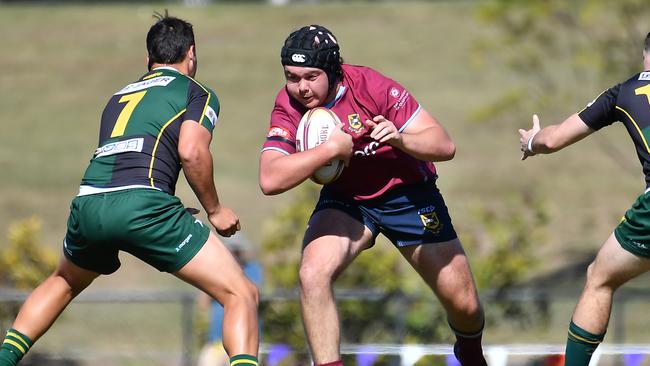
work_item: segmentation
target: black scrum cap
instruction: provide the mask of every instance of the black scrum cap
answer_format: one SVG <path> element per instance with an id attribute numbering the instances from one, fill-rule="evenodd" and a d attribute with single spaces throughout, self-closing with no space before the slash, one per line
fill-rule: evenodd
<path id="1" fill-rule="evenodd" d="M 333 34 L 325 27 L 318 25 L 309 25 L 301 28 L 291 33 L 285 41 L 281 51 L 281 59 L 282 65 L 312 67 L 321 69 L 327 73 L 331 87 L 341 74 L 341 68 L 340 49 L 337 41 Z"/>

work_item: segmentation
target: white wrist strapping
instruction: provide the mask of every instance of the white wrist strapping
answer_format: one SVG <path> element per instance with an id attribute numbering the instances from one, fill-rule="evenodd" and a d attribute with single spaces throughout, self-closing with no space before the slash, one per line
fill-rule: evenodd
<path id="1" fill-rule="evenodd" d="M 531 136 L 527 143 L 527 149 L 529 153 L 535 154 L 532 148 L 533 144 L 533 141 L 534 137 L 542 130 L 538 130 Z"/>

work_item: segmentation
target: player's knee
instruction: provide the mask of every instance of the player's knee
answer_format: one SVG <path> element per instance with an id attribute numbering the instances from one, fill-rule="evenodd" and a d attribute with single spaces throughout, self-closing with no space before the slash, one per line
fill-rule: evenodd
<path id="1" fill-rule="evenodd" d="M 587 269 L 586 280 L 586 286 L 588 289 L 592 289 L 601 291 L 606 290 L 613 291 L 621 285 L 623 284 L 616 281 L 616 280 L 602 271 L 595 261 L 589 265 Z"/>
<path id="2" fill-rule="evenodd" d="M 457 317 L 461 317 L 467 320 L 471 323 L 478 322 L 482 321 L 483 317 L 483 310 L 479 300 L 475 293 L 468 294 L 459 294 L 459 295 L 452 299 L 452 307 L 451 311 L 453 311 Z"/>
<path id="3" fill-rule="evenodd" d="M 331 277 L 328 273 L 317 266 L 312 265 L 303 263 L 300 268 L 299 273 L 300 286 L 303 291 L 311 291 L 329 287 L 331 283 Z"/>
<path id="4" fill-rule="evenodd" d="M 240 287 L 238 293 L 238 297 L 250 307 L 254 307 L 257 308 L 259 304 L 259 300 L 260 296 L 259 290 L 255 284 L 251 280 L 246 279 Z"/>
<path id="5" fill-rule="evenodd" d="M 250 281 L 249 282 L 249 297 L 252 302 L 255 305 L 256 309 L 259 305 L 260 299 L 260 293 L 259 289 L 255 284 Z"/>
<path id="6" fill-rule="evenodd" d="M 483 319 L 483 310 L 478 299 L 473 299 L 470 301 L 466 301 L 459 307 L 459 311 L 464 314 L 462 315 L 470 320 L 477 322 Z"/>

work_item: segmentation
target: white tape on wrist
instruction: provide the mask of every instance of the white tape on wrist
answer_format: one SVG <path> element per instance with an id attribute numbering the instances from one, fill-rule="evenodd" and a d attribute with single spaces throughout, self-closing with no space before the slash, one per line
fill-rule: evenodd
<path id="1" fill-rule="evenodd" d="M 535 153 L 532 148 L 533 144 L 533 141 L 534 137 L 542 130 L 538 130 L 531 136 L 527 143 L 527 149 L 529 153 L 535 154 Z"/>

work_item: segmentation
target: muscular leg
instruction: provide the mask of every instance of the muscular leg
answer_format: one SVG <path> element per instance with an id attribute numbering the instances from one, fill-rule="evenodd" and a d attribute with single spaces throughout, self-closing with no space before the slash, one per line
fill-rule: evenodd
<path id="1" fill-rule="evenodd" d="M 48 330 L 72 299 L 88 286 L 100 274 L 78 267 L 64 256 L 55 271 L 31 293 L 22 306 L 0 350 L 0 365 L 15 365 L 29 349 L 30 346 Z"/>
<path id="2" fill-rule="evenodd" d="M 100 274 L 78 267 L 64 256 L 60 261 L 56 270 L 30 294 L 22 306 L 12 327 L 35 341 L 43 335 L 50 327 L 73 298 L 86 288 Z"/>
<path id="3" fill-rule="evenodd" d="M 613 233 L 603 245 L 599 251 L 596 258 L 588 268 L 586 284 L 575 309 L 572 318 L 573 322 L 591 333 L 600 334 L 606 331 L 610 316 L 613 294 L 616 289 L 631 279 L 650 270 L 650 261 L 634 255 L 621 247 Z"/>
<path id="4" fill-rule="evenodd" d="M 455 239 L 447 242 L 404 247 L 400 247 L 400 252 L 420 275 L 437 296 L 446 311 L 449 323 L 456 333 L 459 343 L 462 361 L 469 365 L 479 365 L 483 362 L 480 341 L 480 337 L 484 321 L 484 316 L 467 258 L 458 239 Z"/>
<path id="5" fill-rule="evenodd" d="M 371 244 L 373 234 L 363 224 L 342 212 L 331 208 L 317 212 L 312 218 L 304 238 L 305 247 L 303 251 L 300 269 L 301 303 L 303 322 L 314 361 L 316 365 L 328 363 L 340 360 L 340 338 L 339 319 L 335 301 L 332 291 L 332 286 L 335 279 L 353 260 L 360 252 Z"/>
<path id="6" fill-rule="evenodd" d="M 231 356 L 243 354 L 250 355 L 257 357 L 259 344 L 258 312 L 259 292 L 255 285 L 246 277 L 240 266 L 232 255 L 213 233 L 210 233 L 208 240 L 195 257 L 178 271 L 174 275 L 208 294 L 224 306 L 223 337 L 223 342 L 226 352 Z"/>
<path id="7" fill-rule="evenodd" d="M 587 278 L 585 286 L 572 316 L 572 324 L 567 345 L 566 365 L 587 365 L 591 355 L 607 329 L 611 310 L 613 294 L 616 289 L 631 279 L 650 270 L 650 260 L 636 256 L 621 247 L 613 233 L 605 242 L 587 271 Z M 580 341 L 572 340 L 571 333 L 583 333 L 577 334 L 579 338 L 593 338 L 593 342 L 584 342 L 586 347 L 591 344 L 590 350 L 577 350 L 580 346 Z"/>

